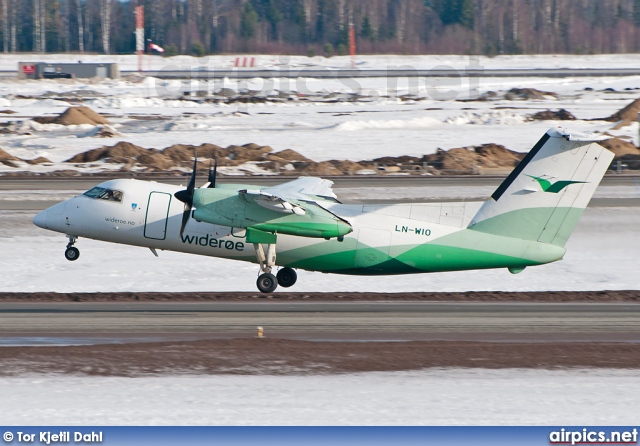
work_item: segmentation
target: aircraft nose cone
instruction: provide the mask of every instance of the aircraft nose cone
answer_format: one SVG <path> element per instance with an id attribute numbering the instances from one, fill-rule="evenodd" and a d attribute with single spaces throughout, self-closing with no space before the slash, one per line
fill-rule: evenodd
<path id="1" fill-rule="evenodd" d="M 46 224 L 47 210 L 44 210 L 34 216 L 33 221 L 33 223 L 37 226 L 41 228 L 47 229 Z"/>

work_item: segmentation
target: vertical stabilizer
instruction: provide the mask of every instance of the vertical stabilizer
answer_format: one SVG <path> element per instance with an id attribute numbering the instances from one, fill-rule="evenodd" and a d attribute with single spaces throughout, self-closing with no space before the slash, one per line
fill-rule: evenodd
<path id="1" fill-rule="evenodd" d="M 606 138 L 569 132 L 555 128 L 549 130 L 532 149 L 484 204 L 472 220 L 469 229 L 516 238 L 553 244 L 559 246 L 564 246 L 574 228 L 613 159 L 615 154 L 596 143 Z"/>

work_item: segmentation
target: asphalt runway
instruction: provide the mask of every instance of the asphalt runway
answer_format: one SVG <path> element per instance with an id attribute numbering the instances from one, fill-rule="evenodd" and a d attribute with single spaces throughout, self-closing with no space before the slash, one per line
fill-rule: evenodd
<path id="1" fill-rule="evenodd" d="M 266 336 L 279 339 L 322 341 L 426 341 L 445 340 L 501 342 L 640 342 L 640 305 L 624 303 L 498 303 L 476 302 L 461 303 L 439 302 L 285 302 L 262 301 L 256 302 L 117 302 L 110 303 L 74 302 L 0 302 L 0 345 L 80 344 L 245 338 L 256 337 L 258 326 L 263 327 Z"/>

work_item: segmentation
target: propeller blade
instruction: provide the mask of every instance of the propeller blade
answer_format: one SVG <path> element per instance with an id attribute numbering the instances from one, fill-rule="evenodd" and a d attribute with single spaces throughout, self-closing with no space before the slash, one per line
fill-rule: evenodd
<path id="1" fill-rule="evenodd" d="M 175 198 L 184 203 L 185 204 L 184 208 L 180 234 L 182 236 L 187 223 L 190 217 L 191 210 L 193 206 L 193 202 L 196 178 L 197 162 L 197 152 L 195 153 L 193 171 L 186 190 L 179 191 L 174 194 Z"/>
<path id="2" fill-rule="evenodd" d="M 185 206 L 185 211 L 184 209 L 182 220 L 180 232 L 180 236 L 182 236 L 187 223 L 190 217 L 191 210 L 191 206 L 190 205 L 188 210 L 186 204 Z"/>
<path id="3" fill-rule="evenodd" d="M 213 170 L 211 168 L 211 164 L 209 170 L 209 175 L 208 180 L 209 184 L 208 188 L 215 188 L 216 186 L 217 170 L 218 163 L 218 159 L 216 155 Z"/>
<path id="4" fill-rule="evenodd" d="M 192 198 L 193 196 L 193 192 L 195 188 L 196 177 L 197 165 L 197 152 L 195 152 L 194 157 L 194 163 L 193 168 L 192 175 L 188 184 L 187 188 Z"/>

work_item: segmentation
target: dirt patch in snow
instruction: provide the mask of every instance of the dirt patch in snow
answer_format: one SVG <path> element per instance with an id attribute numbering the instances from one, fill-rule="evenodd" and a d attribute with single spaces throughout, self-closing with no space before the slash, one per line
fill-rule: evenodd
<path id="1" fill-rule="evenodd" d="M 99 160 L 103 160 L 114 163 L 119 162 L 126 162 L 139 156 L 147 153 L 148 150 L 128 142 L 122 141 L 112 146 L 107 146 L 81 153 L 65 161 L 68 163 L 84 163 L 95 162 Z"/>
<path id="2" fill-rule="evenodd" d="M 295 151 L 290 149 L 286 149 L 272 154 L 267 155 L 267 159 L 274 161 L 281 162 L 311 162 L 311 160 L 305 157 L 299 153 Z"/>
<path id="3" fill-rule="evenodd" d="M 222 167 L 232 166 L 239 166 L 245 163 L 256 163 L 266 170 L 274 170 L 289 165 L 291 170 L 309 175 L 340 175 L 346 172 L 350 173 L 363 169 L 362 165 L 348 161 L 334 161 L 317 163 L 290 149 L 274 153 L 270 146 L 263 146 L 253 143 L 242 145 L 231 145 L 225 148 L 209 143 L 198 146 L 182 144 L 176 144 L 162 150 L 152 149 L 146 149 L 128 142 L 120 142 L 112 146 L 105 146 L 76 155 L 64 162 L 76 164 L 100 161 L 115 164 L 124 164 L 123 170 L 128 170 L 136 168 L 149 172 L 165 172 L 173 170 L 192 169 L 194 157 L 197 153 L 199 162 L 197 168 L 201 171 L 208 169 L 209 165 L 214 158 L 218 158 L 218 165 Z"/>
<path id="4" fill-rule="evenodd" d="M 0 376 L 20 375 L 27 371 L 31 373 L 64 373 L 97 376 L 134 376 L 190 373 L 195 374 L 284 375 L 295 374 L 319 374 L 417 370 L 438 367 L 503 368 L 542 368 L 546 369 L 572 367 L 640 368 L 640 344 L 622 343 L 549 342 L 533 343 L 448 341 L 372 342 L 316 342 L 271 338 L 240 338 L 212 340 L 173 342 L 116 344 L 85 346 L 8 347 L 0 348 Z"/>
<path id="5" fill-rule="evenodd" d="M 484 145 L 466 148 L 456 148 L 446 151 L 439 148 L 435 154 L 427 155 L 422 158 L 422 162 L 432 166 L 440 172 L 445 173 L 470 172 L 480 173 L 484 169 L 493 169 L 500 168 L 511 169 L 515 167 L 525 154 L 512 151 L 501 145 L 493 144 L 484 144 Z"/>
<path id="6" fill-rule="evenodd" d="M 561 109 L 554 111 L 548 109 L 548 110 L 538 112 L 529 116 L 531 120 L 572 120 L 570 121 L 576 120 L 576 117 L 571 113 L 565 109 Z"/>
<path id="7" fill-rule="evenodd" d="M 629 125 L 633 122 L 637 121 L 638 115 L 640 111 L 640 99 L 637 99 L 632 102 L 617 112 L 606 118 L 604 118 L 605 121 L 614 122 L 618 123 L 612 128 L 617 130 L 625 126 Z"/>
<path id="8" fill-rule="evenodd" d="M 104 146 L 78 154 L 63 162 L 81 168 L 83 164 L 101 162 L 121 165 L 121 171 L 152 172 L 160 172 L 170 174 L 181 174 L 192 169 L 196 152 L 198 157 L 197 171 L 205 172 L 216 157 L 220 167 L 232 167 L 239 171 L 300 175 L 332 176 L 380 173 L 425 174 L 437 175 L 456 174 L 508 174 L 526 154 L 510 150 L 501 145 L 491 143 L 468 147 L 462 147 L 445 150 L 438 148 L 435 153 L 420 157 L 410 156 L 388 156 L 363 161 L 335 160 L 316 162 L 291 149 L 276 152 L 269 146 L 252 143 L 222 147 L 208 142 L 197 146 L 186 144 L 175 144 L 164 149 L 144 148 L 122 140 L 111 146 Z M 640 160 L 640 150 L 630 142 L 617 138 L 613 138 L 600 143 L 614 152 L 617 160 L 622 160 L 629 169 L 636 169 Z M 0 162 L 10 167 L 19 168 L 15 161 L 44 163 L 49 161 L 44 158 L 33 161 L 21 160 L 3 151 L 0 155 Z M 94 136 L 113 136 L 118 133 L 106 125 L 95 128 L 103 129 Z M 547 110 L 554 115 L 563 115 L 563 110 L 554 112 Z M 59 175 L 62 171 L 57 171 L 49 175 Z M 69 170 L 76 176 L 77 172 Z"/>
<path id="9" fill-rule="evenodd" d="M 5 151 L 0 148 L 0 163 L 4 164 L 11 167 L 17 167 L 17 165 L 11 161 L 17 161 L 20 159 L 11 155 Z"/>
<path id="10" fill-rule="evenodd" d="M 534 88 L 512 88 L 505 94 L 504 98 L 508 100 L 534 100 L 557 99 L 558 96 L 557 93 L 545 91 L 538 90 Z"/>
<path id="11" fill-rule="evenodd" d="M 0 302 L 219 302 L 227 301 L 236 302 L 259 300 L 319 302 L 330 301 L 422 301 L 447 302 L 581 302 L 604 303 L 608 302 L 631 303 L 640 303 L 640 290 L 607 290 L 603 291 L 558 291 L 524 292 L 502 292 L 498 291 L 458 292 L 367 293 L 349 292 L 328 293 L 314 292 L 309 293 L 291 292 L 278 292 L 267 295 L 257 292 L 199 292 L 177 293 L 147 292 L 83 293 L 51 293 L 47 292 L 21 293 L 0 292 Z"/>
<path id="12" fill-rule="evenodd" d="M 76 125 L 88 124 L 93 125 L 105 125 L 110 123 L 107 119 L 94 111 L 90 107 L 84 106 L 78 106 L 74 107 L 71 107 L 56 117 L 36 117 L 32 119 L 38 123 L 45 124 Z"/>
<path id="13" fill-rule="evenodd" d="M 50 163 L 51 161 L 46 158 L 42 157 L 38 157 L 32 160 L 24 160 L 20 158 L 11 155 L 5 151 L 0 148 L 0 163 L 13 168 L 18 168 L 18 165 L 14 162 L 19 161 L 23 161 L 29 164 L 35 164 Z"/>
<path id="14" fill-rule="evenodd" d="M 598 143 L 614 153 L 617 159 L 626 155 L 633 155 L 640 156 L 640 150 L 631 142 L 627 141 L 617 138 L 612 138 Z"/>

